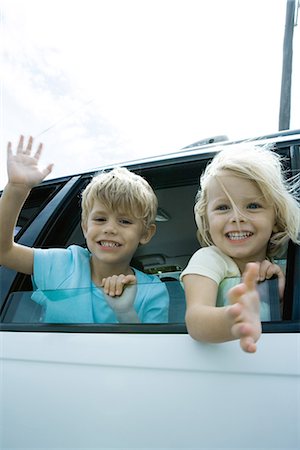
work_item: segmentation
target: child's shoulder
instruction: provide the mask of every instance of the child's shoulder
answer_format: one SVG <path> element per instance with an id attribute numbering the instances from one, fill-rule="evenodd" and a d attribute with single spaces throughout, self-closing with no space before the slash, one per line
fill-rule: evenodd
<path id="1" fill-rule="evenodd" d="M 239 270 L 235 262 L 229 256 L 225 254 L 219 249 L 215 246 L 210 246 L 206 247 L 203 247 L 196 251 L 192 256 L 187 266 L 184 270 L 181 275 L 181 281 L 185 275 L 192 274 L 196 274 L 200 275 L 205 276 L 214 280 L 219 284 L 224 278 L 229 277 L 234 277 L 239 276 Z"/>

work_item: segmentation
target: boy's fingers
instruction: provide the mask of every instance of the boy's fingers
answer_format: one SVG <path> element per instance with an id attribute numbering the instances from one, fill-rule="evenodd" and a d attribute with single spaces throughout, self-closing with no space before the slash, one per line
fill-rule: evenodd
<path id="1" fill-rule="evenodd" d="M 49 164 L 43 171 L 43 174 L 44 178 L 51 173 L 54 165 L 53 164 Z"/>
<path id="2" fill-rule="evenodd" d="M 131 275 L 127 275 L 121 280 L 122 284 L 135 284 L 136 282 L 136 278 L 135 276 L 130 274 Z"/>
<path id="3" fill-rule="evenodd" d="M 124 285 L 122 281 L 123 280 L 121 280 L 117 282 L 115 291 L 116 295 L 119 295 L 117 296 L 121 295 L 124 289 Z"/>
<path id="4" fill-rule="evenodd" d="M 12 146 L 11 142 L 8 142 L 7 147 L 7 153 L 10 157 L 12 154 Z"/>
<path id="5" fill-rule="evenodd" d="M 116 279 L 113 277 L 111 277 L 109 281 L 108 289 L 108 293 L 110 296 L 114 296 L 115 295 L 116 287 Z"/>
<path id="6" fill-rule="evenodd" d="M 19 141 L 17 148 L 17 153 L 22 153 L 23 149 L 24 137 L 25 136 L 21 135 Z"/>
<path id="7" fill-rule="evenodd" d="M 30 136 L 28 142 L 24 153 L 26 154 L 30 154 L 31 152 L 33 140 L 32 136 Z"/>
<path id="8" fill-rule="evenodd" d="M 34 156 L 37 160 L 40 158 L 43 148 L 43 144 L 41 143 L 40 143 L 36 152 Z"/>

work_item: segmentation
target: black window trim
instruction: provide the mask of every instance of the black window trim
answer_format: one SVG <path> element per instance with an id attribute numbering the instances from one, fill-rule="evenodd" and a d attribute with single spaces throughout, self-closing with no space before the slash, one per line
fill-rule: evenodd
<path id="1" fill-rule="evenodd" d="M 49 222 L 51 222 L 56 213 L 64 203 L 80 179 L 81 177 L 77 176 L 71 178 L 57 193 L 51 200 L 38 214 L 33 221 L 24 232 L 18 241 L 21 244 L 33 247 L 37 241 L 44 232 Z M 5 279 L 5 286 L 2 285 L 0 303 L 0 316 L 2 315 L 2 311 L 9 293 L 13 291 L 17 280 L 21 275 L 13 270 L 0 266 L 0 280 Z"/>
<path id="2" fill-rule="evenodd" d="M 57 324 L 43 323 L 39 324 L 3 323 L 0 326 L 0 331 L 17 332 L 52 333 L 75 333 L 80 334 L 82 333 L 115 334 L 188 334 L 185 323 L 146 324 Z M 279 334 L 286 333 L 300 333 L 300 320 L 295 321 L 286 321 L 264 322 L 262 324 L 262 330 L 263 334 L 271 334 L 275 333 Z"/>

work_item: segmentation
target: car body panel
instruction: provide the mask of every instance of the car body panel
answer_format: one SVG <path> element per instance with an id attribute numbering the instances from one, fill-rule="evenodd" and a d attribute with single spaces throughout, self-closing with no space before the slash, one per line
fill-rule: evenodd
<path id="1" fill-rule="evenodd" d="M 218 344 L 205 344 L 194 341 L 187 335 L 117 334 L 35 333 L 8 333 L 1 334 L 1 347 L 3 352 L 2 379 L 3 448 L 189 448 L 245 448 L 286 449 L 299 448 L 300 440 L 300 334 L 264 334 L 261 339 L 258 352 L 252 356 L 242 352 L 237 342 Z"/>

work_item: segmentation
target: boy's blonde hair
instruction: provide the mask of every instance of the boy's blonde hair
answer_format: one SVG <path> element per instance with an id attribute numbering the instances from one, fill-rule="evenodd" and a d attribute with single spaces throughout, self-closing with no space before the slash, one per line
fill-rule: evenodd
<path id="1" fill-rule="evenodd" d="M 155 222 L 158 203 L 157 198 L 153 190 L 145 179 L 125 168 L 118 167 L 108 172 L 102 172 L 94 177 L 84 190 L 82 194 L 82 222 L 86 224 L 88 215 L 92 208 L 95 200 L 100 200 L 107 208 L 118 211 L 127 215 L 143 221 L 145 229 Z"/>
<path id="2" fill-rule="evenodd" d="M 197 236 L 201 245 L 206 246 L 213 245 L 209 230 L 207 214 L 207 206 L 208 202 L 207 193 L 207 189 L 211 179 L 217 177 L 222 171 L 226 170 L 230 171 L 236 176 L 254 181 L 257 185 L 268 204 L 274 206 L 276 222 L 276 230 L 271 237 L 268 247 L 267 256 L 279 256 L 284 251 L 286 242 L 290 239 L 297 243 L 300 243 L 299 237 L 300 227 L 300 213 L 299 194 L 296 193 L 300 186 L 300 177 L 294 177 L 289 181 L 285 179 L 280 156 L 271 150 L 270 145 L 261 147 L 251 144 L 242 144 L 227 148 L 221 148 L 220 151 L 206 168 L 200 179 L 200 187 L 196 197 L 195 212 L 195 217 L 198 228 Z"/>

